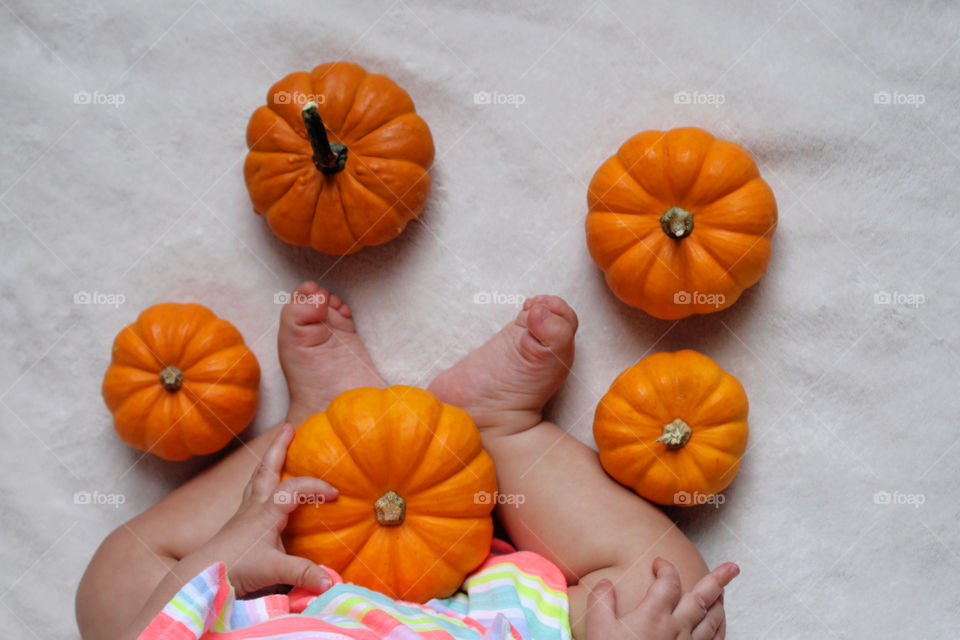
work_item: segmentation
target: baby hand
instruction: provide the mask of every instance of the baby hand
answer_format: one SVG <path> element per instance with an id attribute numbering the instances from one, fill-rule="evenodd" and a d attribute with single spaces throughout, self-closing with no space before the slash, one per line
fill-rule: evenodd
<path id="1" fill-rule="evenodd" d="M 281 533 L 287 522 L 288 515 L 308 497 L 335 500 L 339 492 L 322 480 L 309 477 L 292 477 L 280 482 L 280 476 L 287 449 L 294 435 L 293 427 L 285 423 L 245 488 L 242 502 L 237 512 L 211 540 L 207 545 L 210 555 L 225 562 L 228 576 L 236 591 L 238 597 L 275 584 L 286 584 L 305 587 L 321 593 L 333 584 L 326 571 L 307 559 L 286 554 L 281 541 Z"/>
<path id="2" fill-rule="evenodd" d="M 682 594 L 679 574 L 671 563 L 659 557 L 652 563 L 655 579 L 637 608 L 618 618 L 616 614 L 616 595 L 612 582 L 603 579 L 594 587 L 588 599 L 587 627 L 589 640 L 602 640 L 628 638 L 640 638 L 654 640 L 700 640 L 723 639 L 725 631 L 724 611 L 722 604 L 723 588 L 739 574 L 739 568 L 734 563 L 724 563 L 701 579 L 689 592 Z"/>

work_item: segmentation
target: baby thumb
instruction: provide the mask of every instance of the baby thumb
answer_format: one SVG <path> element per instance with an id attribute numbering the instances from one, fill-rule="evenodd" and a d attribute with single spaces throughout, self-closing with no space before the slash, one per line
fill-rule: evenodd
<path id="1" fill-rule="evenodd" d="M 324 592 L 332 586 L 333 582 L 329 574 L 320 566 L 305 558 L 286 555 L 280 560 L 278 568 L 278 583 L 286 584 L 303 587 L 319 593 Z"/>
<path id="2" fill-rule="evenodd" d="M 590 639 L 607 637 L 617 620 L 616 611 L 616 593 L 613 584 L 608 580 L 604 579 L 597 583 L 588 595 L 587 610 L 587 637 Z"/>

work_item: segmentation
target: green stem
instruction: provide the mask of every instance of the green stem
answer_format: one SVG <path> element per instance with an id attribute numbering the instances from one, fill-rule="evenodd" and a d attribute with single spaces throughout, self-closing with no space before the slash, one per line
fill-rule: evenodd
<path id="1" fill-rule="evenodd" d="M 664 213 L 660 220 L 661 226 L 664 232 L 670 237 L 674 239 L 681 239 L 691 234 L 694 222 L 692 213 L 680 207 L 673 206 Z"/>
<path id="2" fill-rule="evenodd" d="M 311 101 L 304 106 L 301 113 L 311 146 L 314 152 L 312 158 L 314 163 L 318 170 L 327 175 L 336 173 L 344 169 L 347 157 L 347 146 L 336 142 L 331 143 L 327 137 L 326 128 L 318 111 L 317 104 Z"/>

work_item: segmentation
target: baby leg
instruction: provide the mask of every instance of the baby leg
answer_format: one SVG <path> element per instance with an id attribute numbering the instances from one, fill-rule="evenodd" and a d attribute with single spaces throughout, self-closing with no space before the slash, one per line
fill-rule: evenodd
<path id="1" fill-rule="evenodd" d="M 84 640 L 113 638 L 127 625 L 172 566 L 212 537 L 238 509 L 243 489 L 278 430 L 278 425 L 243 445 L 144 512 L 116 529 L 103 542 L 91 561 L 79 585 L 76 602 L 78 625 Z M 299 286 L 281 314 L 278 336 L 278 352 L 290 394 L 290 405 L 285 421 L 296 426 L 312 414 L 322 410 L 339 392 L 361 386 L 386 386 L 355 330 L 350 308 L 338 297 L 309 282 Z M 193 576 L 180 576 L 185 582 Z"/>
<path id="2" fill-rule="evenodd" d="M 542 421 L 541 408 L 562 383 L 570 369 L 574 353 L 573 339 L 577 324 L 576 315 L 559 297 L 540 296 L 527 301 L 520 315 L 493 338 L 437 378 L 429 388 L 443 400 L 468 410 L 481 430 L 484 446 L 495 462 L 500 493 L 524 498 L 497 506 L 498 516 L 518 548 L 537 552 L 554 562 L 565 574 L 570 587 L 571 625 L 577 638 L 585 638 L 586 595 L 602 577 L 611 580 L 616 588 L 619 613 L 634 609 L 653 581 L 652 562 L 659 555 L 676 565 L 684 589 L 688 589 L 708 571 L 696 548 L 659 509 L 612 480 L 603 470 L 595 452 L 552 423 Z"/>

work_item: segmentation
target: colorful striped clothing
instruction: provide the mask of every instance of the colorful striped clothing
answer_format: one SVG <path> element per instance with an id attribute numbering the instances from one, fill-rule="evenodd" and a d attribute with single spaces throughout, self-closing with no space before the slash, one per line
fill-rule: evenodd
<path id="1" fill-rule="evenodd" d="M 138 638 L 142 640 L 257 639 L 322 639 L 457 640 L 464 639 L 505 640 L 510 639 L 571 640 L 566 583 L 560 569 L 538 554 L 514 550 L 509 544 L 495 539 L 490 555 L 465 581 L 457 595 L 420 604 L 395 600 L 374 591 L 344 582 L 335 572 L 328 570 L 336 584 L 321 595 L 298 587 L 288 594 L 276 594 L 248 600 L 236 599 L 223 563 L 213 564 L 186 584 Z"/>

